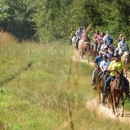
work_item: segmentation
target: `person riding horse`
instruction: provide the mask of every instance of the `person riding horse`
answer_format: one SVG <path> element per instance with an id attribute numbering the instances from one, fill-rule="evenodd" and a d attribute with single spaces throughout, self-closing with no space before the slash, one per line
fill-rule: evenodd
<path id="1" fill-rule="evenodd" d="M 100 51 L 98 56 L 97 56 L 94 61 L 95 64 L 95 68 L 92 74 L 92 83 L 90 84 L 95 85 L 95 73 L 100 70 L 100 67 L 99 67 L 102 60 L 103 60 L 102 56 L 102 52 Z M 94 88 L 95 90 L 95 87 Z"/>
<path id="2" fill-rule="evenodd" d="M 106 73 L 110 63 L 110 60 L 107 59 L 107 55 L 105 55 L 107 54 L 103 55 L 103 61 L 101 61 L 100 66 L 100 71 L 98 75 L 98 76 L 101 81 L 103 77 Z"/>
<path id="3" fill-rule="evenodd" d="M 82 34 L 82 27 L 78 27 L 80 28 L 77 30 L 75 35 L 76 35 L 75 45 L 77 50 L 78 50 L 78 43 L 81 38 Z"/>
<path id="4" fill-rule="evenodd" d="M 70 46 L 72 43 L 72 39 L 75 35 L 75 30 L 73 26 L 70 31 L 70 39 L 69 37 Z"/>
<path id="5" fill-rule="evenodd" d="M 117 46 L 116 51 L 121 57 L 125 51 L 129 52 L 129 47 L 127 41 L 126 42 L 125 37 L 122 37 L 121 41 L 118 43 L 118 48 Z"/>
<path id="6" fill-rule="evenodd" d="M 115 78 L 116 72 L 120 70 L 124 70 L 124 67 L 122 62 L 120 61 L 119 54 L 115 53 L 114 56 L 114 60 L 112 61 L 111 62 L 108 68 L 109 73 L 110 71 L 110 75 L 107 79 L 104 87 L 104 96 L 103 101 L 104 103 L 106 96 L 107 98 L 108 93 L 108 89 L 110 89 L 109 86 L 111 81 Z M 124 91 L 128 97 L 129 95 L 129 82 L 123 75 L 123 79 L 125 87 L 125 91 Z"/>

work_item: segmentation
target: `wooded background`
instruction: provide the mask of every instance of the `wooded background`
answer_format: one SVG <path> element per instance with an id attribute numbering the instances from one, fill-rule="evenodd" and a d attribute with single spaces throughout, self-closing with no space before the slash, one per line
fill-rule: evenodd
<path id="1" fill-rule="evenodd" d="M 0 26 L 1 30 L 3 30 L 12 34 L 17 38 L 20 40 L 33 39 L 39 41 L 48 41 L 56 39 L 65 38 L 69 37 L 69 31 L 71 27 L 75 27 L 75 29 L 78 29 L 78 26 L 82 26 L 86 27 L 91 23 L 92 23 L 92 27 L 89 32 L 90 34 L 94 33 L 95 28 L 100 30 L 98 31 L 104 31 L 108 30 L 110 34 L 117 38 L 121 32 L 122 33 L 126 36 L 127 40 L 130 35 L 130 1 L 128 0 L 34 0 L 36 1 L 28 0 L 0 0 Z"/>

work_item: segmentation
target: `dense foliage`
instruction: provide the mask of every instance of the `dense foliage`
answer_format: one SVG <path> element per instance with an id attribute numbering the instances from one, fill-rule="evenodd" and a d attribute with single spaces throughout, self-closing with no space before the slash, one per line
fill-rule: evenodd
<path id="1" fill-rule="evenodd" d="M 86 0 L 73 0 L 37 0 L 33 1 L 29 0 L 0 0 L 0 28 L 6 31 L 11 33 L 21 40 L 24 39 L 36 38 L 40 40 L 41 41 L 47 41 L 59 38 L 64 38 L 69 35 L 69 29 L 73 26 L 77 29 L 79 25 L 87 27 L 91 22 L 92 24 L 92 31 L 96 28 L 105 32 L 107 29 L 112 34 L 116 36 L 118 36 L 120 32 L 126 35 L 127 39 L 130 34 L 130 1 L 126 0 L 92 0 L 94 1 Z M 90 32 L 91 34 L 91 29 Z"/>

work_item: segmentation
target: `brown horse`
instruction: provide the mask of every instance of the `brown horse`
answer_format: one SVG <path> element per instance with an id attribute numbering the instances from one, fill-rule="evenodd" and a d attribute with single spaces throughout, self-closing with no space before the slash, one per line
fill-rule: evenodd
<path id="1" fill-rule="evenodd" d="M 82 40 L 79 41 L 78 52 L 78 56 L 79 60 L 84 60 L 85 62 L 86 58 L 86 54 L 90 47 L 90 46 L 89 42 L 85 42 Z"/>
<path id="2" fill-rule="evenodd" d="M 97 49 L 98 44 L 96 43 L 94 43 L 92 49 L 91 47 L 91 52 L 93 55 L 94 60 L 95 58 L 98 54 Z"/>
<path id="3" fill-rule="evenodd" d="M 102 76 L 102 80 L 99 75 L 98 77 L 98 74 L 100 70 L 99 68 L 96 72 L 95 77 L 96 90 L 97 90 L 99 97 L 99 103 L 103 102 L 102 101 L 104 90 L 104 86 L 107 78 L 109 74 L 108 73 L 108 72 L 103 73 Z"/>
<path id="4" fill-rule="evenodd" d="M 124 70 L 125 76 L 127 79 L 127 71 L 130 64 L 130 52 L 126 52 L 126 50 L 121 57 L 121 61 L 122 61 L 124 65 Z"/>
<path id="5" fill-rule="evenodd" d="M 92 47 L 88 49 L 86 54 L 87 56 L 88 62 L 89 64 L 89 57 L 92 56 L 93 57 L 93 61 L 98 54 L 97 49 L 97 44 L 95 42 L 92 46 L 91 44 Z"/>
<path id="6" fill-rule="evenodd" d="M 108 96 L 110 100 L 111 98 L 111 102 L 113 113 L 116 114 L 117 117 L 120 115 L 123 117 L 124 115 L 124 99 L 123 95 L 124 89 L 123 74 L 123 72 L 122 71 L 118 72 L 118 70 L 114 80 L 111 82 L 110 87 L 111 91 L 109 96 Z M 121 114 L 120 114 L 119 109 L 120 99 L 122 101 L 122 105 Z"/>
<path id="7" fill-rule="evenodd" d="M 97 93 L 99 97 L 99 101 L 98 101 L 100 105 L 102 101 L 102 95 L 101 82 L 99 79 L 98 75 L 100 71 L 100 68 L 98 68 L 96 69 L 95 78 L 95 85 L 96 93 Z"/>
<path id="8" fill-rule="evenodd" d="M 100 79 L 100 83 L 101 87 L 100 88 L 102 92 L 103 95 L 104 91 L 104 87 L 107 77 L 108 79 L 109 73 L 107 71 L 105 72 L 101 75 L 102 77 L 102 79 Z M 99 76 L 99 78 L 100 78 L 100 77 Z"/>

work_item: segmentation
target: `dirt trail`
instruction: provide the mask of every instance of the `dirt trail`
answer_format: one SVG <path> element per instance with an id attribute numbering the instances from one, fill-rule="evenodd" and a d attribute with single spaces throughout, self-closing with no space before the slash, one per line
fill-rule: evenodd
<path id="1" fill-rule="evenodd" d="M 98 98 L 97 97 L 95 98 L 90 100 L 86 103 L 86 107 L 91 111 L 93 111 L 97 113 L 100 117 L 105 118 L 111 118 L 115 120 L 118 120 L 122 122 L 130 124 L 130 112 L 124 111 L 124 117 L 117 117 L 112 113 L 112 109 L 111 109 L 100 104 L 98 104 Z M 74 52 L 74 56 L 72 56 L 72 60 L 74 61 L 78 61 L 77 56 L 77 52 Z M 130 73 L 128 73 L 128 77 L 127 78 L 129 81 L 130 83 Z M 94 65 L 94 63 L 93 62 L 89 62 L 90 65 Z M 84 62 L 88 64 L 87 61 L 81 61 L 79 62 Z"/>

